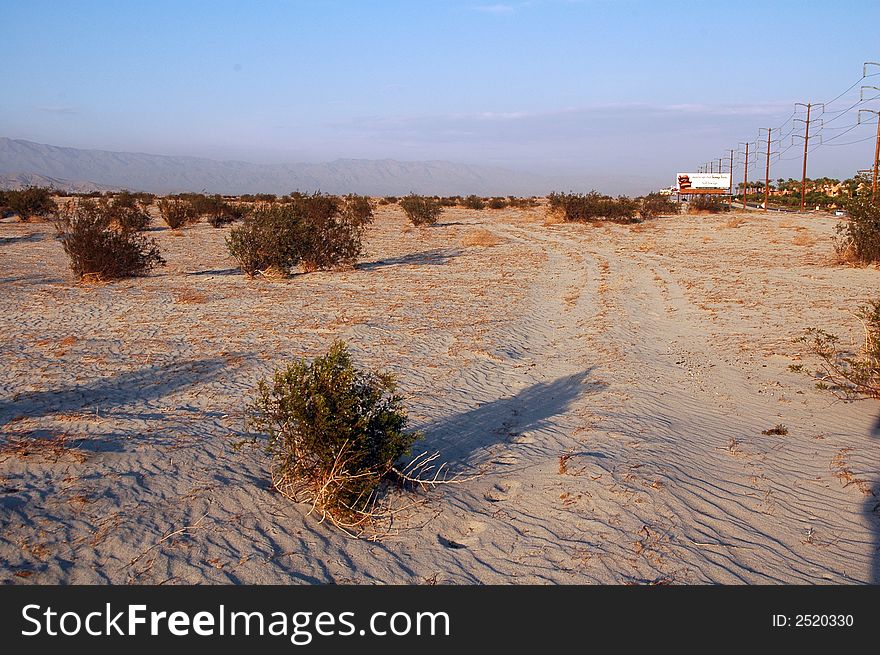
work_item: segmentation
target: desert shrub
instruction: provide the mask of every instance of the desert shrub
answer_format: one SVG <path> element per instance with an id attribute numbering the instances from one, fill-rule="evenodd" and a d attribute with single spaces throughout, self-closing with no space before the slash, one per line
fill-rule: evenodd
<path id="1" fill-rule="evenodd" d="M 259 193 L 254 196 L 255 201 L 260 202 L 267 203 L 271 204 L 277 202 L 277 196 L 274 194 L 263 193 Z"/>
<path id="2" fill-rule="evenodd" d="M 250 203 L 255 202 L 256 198 L 251 194 L 244 194 L 239 197 L 239 201 Z"/>
<path id="3" fill-rule="evenodd" d="M 496 210 L 505 208 L 509 205 L 506 199 L 501 197 L 494 197 L 489 200 L 487 204 L 488 208 Z"/>
<path id="4" fill-rule="evenodd" d="M 701 211 L 711 213 L 719 213 L 729 210 L 728 205 L 717 196 L 705 194 L 699 194 L 689 202 L 689 211 Z"/>
<path id="5" fill-rule="evenodd" d="M 848 220 L 837 224 L 834 245 L 839 257 L 844 260 L 865 263 L 880 262 L 880 203 L 872 202 L 869 195 L 858 195 L 850 200 L 846 205 Z"/>
<path id="6" fill-rule="evenodd" d="M 111 225 L 119 229 L 130 231 L 143 231 L 149 227 L 151 219 L 146 210 L 135 195 L 124 191 L 112 197 L 104 196 L 98 200 L 99 206 Z"/>
<path id="7" fill-rule="evenodd" d="M 395 204 L 399 201 L 398 197 L 394 196 L 386 196 L 382 199 L 387 203 L 385 204 Z"/>
<path id="8" fill-rule="evenodd" d="M 10 190 L 5 192 L 5 204 L 12 212 L 16 214 L 25 222 L 37 217 L 43 218 L 56 215 L 58 211 L 58 207 L 52 198 L 52 190 L 44 187 L 30 186 L 20 190 Z"/>
<path id="9" fill-rule="evenodd" d="M 299 360 L 276 372 L 271 380 L 260 381 L 249 414 L 249 428 L 265 436 L 265 452 L 271 459 L 272 483 L 279 492 L 296 501 L 309 503 L 324 518 L 345 529 L 357 530 L 373 517 L 381 482 L 394 472 L 395 463 L 408 452 L 421 435 L 406 430 L 408 419 L 393 377 L 381 372 L 368 372 L 356 368 L 344 342 L 336 341 L 327 354 L 311 361 Z"/>
<path id="10" fill-rule="evenodd" d="M 218 228 L 244 219 L 250 211 L 250 208 L 224 200 L 215 211 L 209 214 L 207 219 L 209 224 L 213 227 Z"/>
<path id="11" fill-rule="evenodd" d="M 440 205 L 443 207 L 454 207 L 458 205 L 461 199 L 457 196 L 449 196 L 447 197 L 441 197 L 439 200 Z"/>
<path id="12" fill-rule="evenodd" d="M 651 193 L 641 199 L 639 207 L 639 215 L 642 220 L 649 220 L 661 215 L 679 214 L 679 207 L 667 196 L 663 196 L 658 193 Z"/>
<path id="13" fill-rule="evenodd" d="M 227 245 L 232 256 L 237 259 L 243 271 L 251 278 L 255 273 L 270 270 L 284 273 L 300 262 L 304 270 L 309 271 L 353 264 L 362 251 L 363 233 L 373 217 L 372 208 L 367 197 L 351 195 L 341 198 L 331 195 L 316 193 L 308 196 L 304 195 L 288 203 L 271 205 L 258 210 L 240 226 L 233 229 L 227 239 Z"/>
<path id="14" fill-rule="evenodd" d="M 462 204 L 465 208 L 476 210 L 481 210 L 485 208 L 485 203 L 482 198 L 476 195 L 472 194 L 463 199 Z"/>
<path id="15" fill-rule="evenodd" d="M 517 208 L 526 209 L 538 206 L 538 200 L 534 197 L 525 197 L 521 198 L 514 196 L 508 196 L 508 205 L 512 208 Z"/>
<path id="16" fill-rule="evenodd" d="M 828 389 L 838 395 L 848 398 L 855 398 L 864 396 L 880 398 L 880 299 L 876 299 L 856 311 L 856 317 L 861 321 L 864 332 L 864 341 L 859 352 L 841 348 L 839 337 L 818 328 L 810 328 L 800 342 L 806 344 L 810 352 L 821 360 L 822 369 L 816 373 L 819 378 L 818 387 L 822 389 Z"/>
<path id="17" fill-rule="evenodd" d="M 442 212 L 442 207 L 438 201 L 429 197 L 411 194 L 399 200 L 399 204 L 411 222 L 417 226 L 436 224 Z"/>
<path id="18" fill-rule="evenodd" d="M 188 198 L 179 196 L 170 196 L 158 201 L 157 204 L 162 218 L 171 229 L 179 229 L 186 225 L 194 223 L 198 221 L 199 215 L 192 203 Z"/>
<path id="19" fill-rule="evenodd" d="M 297 222 L 289 205 L 260 208 L 245 218 L 242 224 L 233 228 L 226 238 L 227 247 L 231 256 L 237 260 L 241 269 L 249 278 L 256 274 L 272 271 L 283 274 L 300 261 L 296 247 Z"/>
<path id="20" fill-rule="evenodd" d="M 362 251 L 362 241 L 366 226 L 374 219 L 369 199 L 364 196 L 350 195 L 344 198 L 318 193 L 294 201 L 293 206 L 297 227 L 295 231 L 296 241 L 294 247 L 305 271 L 310 271 L 354 264 Z"/>
<path id="21" fill-rule="evenodd" d="M 116 224 L 116 218 L 109 203 L 96 203 L 90 200 L 82 200 L 78 204 L 70 206 L 63 218 L 60 229 L 61 240 L 64 251 L 68 257 L 71 269 L 76 277 L 104 280 L 140 275 L 165 262 L 161 256 L 157 243 L 132 230 L 122 229 Z"/>
<path id="22" fill-rule="evenodd" d="M 637 222 L 635 215 L 638 205 L 636 201 L 625 196 L 615 198 L 601 194 L 596 191 L 592 191 L 586 194 L 564 193 L 551 193 L 548 197 L 550 212 L 559 215 L 567 222 L 592 222 L 602 220 L 606 220 L 619 223 L 628 223 Z"/>

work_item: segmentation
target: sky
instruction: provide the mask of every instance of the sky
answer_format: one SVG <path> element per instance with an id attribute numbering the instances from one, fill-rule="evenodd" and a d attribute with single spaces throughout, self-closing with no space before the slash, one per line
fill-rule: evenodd
<path id="1" fill-rule="evenodd" d="M 827 102 L 853 87 L 823 109 L 817 105 L 809 161 L 809 176 L 847 177 L 871 165 L 876 127 L 860 108 L 880 109 L 880 90 L 865 89 L 865 102 L 858 105 L 861 84 L 880 86 L 880 65 L 869 66 L 863 80 L 863 62 L 880 60 L 880 4 L 877 0 L 692 2 L 621 0 L 445 1 L 244 0 L 119 2 L 0 0 L 4 36 L 0 72 L 4 90 L 0 111 L 0 135 L 65 146 L 276 163 L 329 161 L 339 158 L 439 160 L 496 166 L 547 175 L 632 179 L 668 187 L 677 171 L 691 171 L 759 137 L 759 128 L 779 127 L 771 178 L 801 176 L 803 108 L 793 115 L 796 102 Z M 752 161 L 763 177 L 763 147 Z M 740 156 L 733 177 L 742 179 Z"/>

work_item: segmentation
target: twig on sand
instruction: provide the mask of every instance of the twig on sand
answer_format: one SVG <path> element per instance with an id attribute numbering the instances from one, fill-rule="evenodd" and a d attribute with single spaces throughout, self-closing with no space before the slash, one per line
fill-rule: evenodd
<path id="1" fill-rule="evenodd" d="M 143 557 L 166 541 L 182 533 L 202 527 L 201 524 L 207 516 L 210 510 L 210 509 L 192 525 L 183 527 L 167 534 L 154 544 L 129 562 L 128 566 L 132 566 Z"/>

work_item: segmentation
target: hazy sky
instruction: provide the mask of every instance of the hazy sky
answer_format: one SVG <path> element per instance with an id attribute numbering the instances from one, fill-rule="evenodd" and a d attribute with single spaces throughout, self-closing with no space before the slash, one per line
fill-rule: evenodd
<path id="1" fill-rule="evenodd" d="M 238 2 L 53 2 L 0 0 L 4 38 L 0 72 L 4 90 L 0 110 L 0 135 L 59 145 L 266 162 L 324 161 L 339 158 L 437 159 L 495 165 L 547 174 L 621 175 L 670 184 L 676 170 L 689 170 L 758 135 L 758 128 L 783 124 L 799 101 L 828 102 L 860 79 L 864 61 L 880 61 L 880 1 L 811 2 L 807 1 L 663 2 L 628 0 L 534 0 L 530 2 L 289 0 Z M 859 84 L 825 110 L 824 144 L 810 155 L 810 174 L 844 177 L 871 164 L 875 126 L 867 124 L 842 133 L 856 123 L 856 110 L 835 115 L 860 99 Z M 802 146 L 796 143 L 774 167 L 770 177 L 799 176 Z M 781 132 L 800 132 L 803 124 L 787 122 Z M 880 86 L 880 74 L 860 82 Z M 880 99 L 859 106 L 880 109 Z"/>

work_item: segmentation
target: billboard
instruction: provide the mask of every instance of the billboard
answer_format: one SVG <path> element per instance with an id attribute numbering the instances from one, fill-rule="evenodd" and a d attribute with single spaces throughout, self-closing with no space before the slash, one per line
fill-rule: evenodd
<path id="1" fill-rule="evenodd" d="M 725 193 L 729 191 L 731 182 L 731 177 L 730 173 L 678 173 L 676 177 L 677 187 L 678 192 L 683 194 L 692 193 Z"/>

